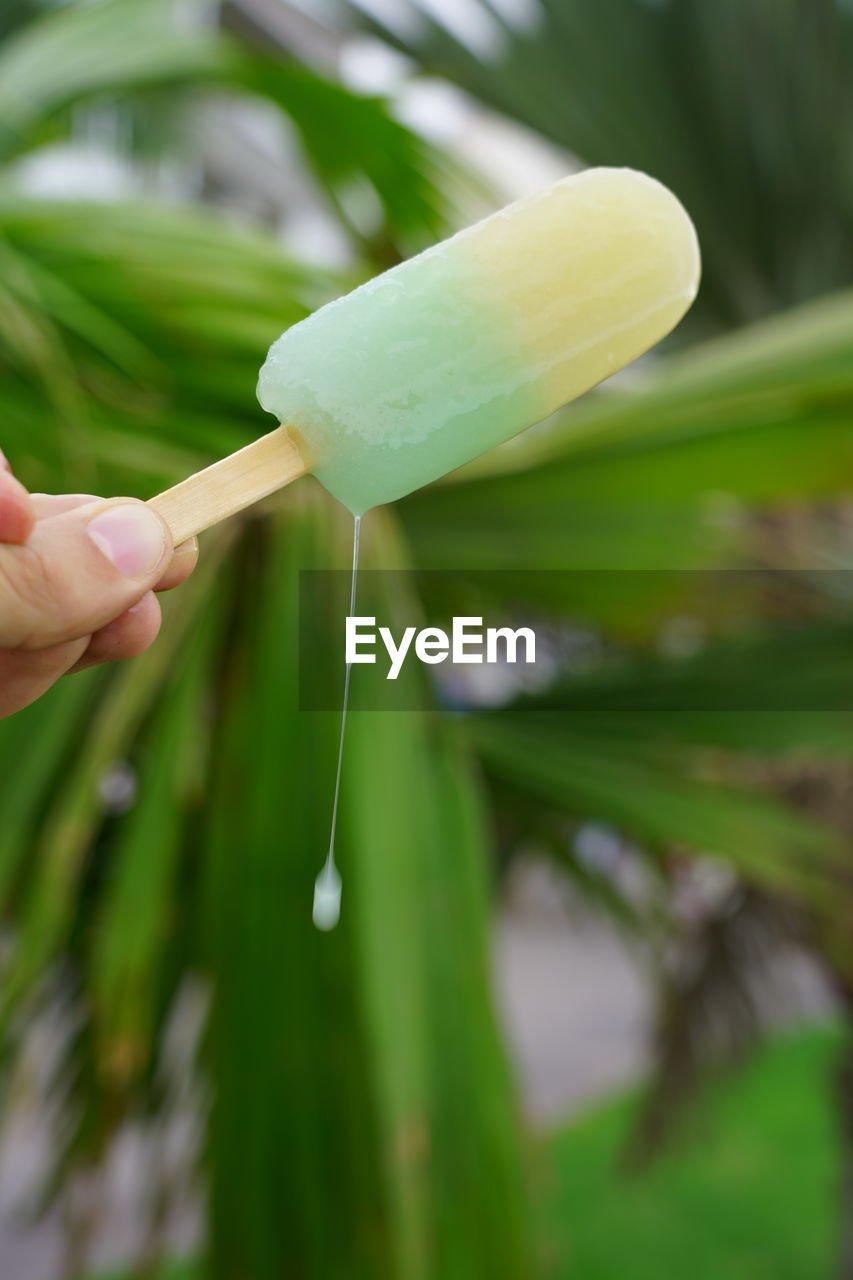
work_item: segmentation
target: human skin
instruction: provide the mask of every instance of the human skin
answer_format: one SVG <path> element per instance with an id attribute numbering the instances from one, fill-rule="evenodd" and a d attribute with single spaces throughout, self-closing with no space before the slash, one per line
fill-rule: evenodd
<path id="1" fill-rule="evenodd" d="M 140 654 L 156 639 L 162 618 L 155 592 L 171 589 L 185 580 L 195 567 L 198 551 L 195 538 L 174 549 L 167 526 L 151 508 L 132 498 L 102 499 L 90 494 L 29 494 L 0 452 L 0 717 L 9 715 L 37 699 L 62 676 L 101 663 L 127 660 Z"/>

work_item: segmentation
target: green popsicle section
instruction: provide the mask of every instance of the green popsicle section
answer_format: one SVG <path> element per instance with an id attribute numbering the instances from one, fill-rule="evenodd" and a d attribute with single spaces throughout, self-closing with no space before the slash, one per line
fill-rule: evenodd
<path id="1" fill-rule="evenodd" d="M 258 394 L 261 405 L 294 431 L 306 461 L 325 487 L 355 514 L 400 497 L 469 461 L 543 418 L 637 357 L 671 330 L 692 303 L 699 283 L 699 253 L 693 225 L 677 199 L 660 183 L 631 169 L 589 169 L 508 208 L 378 277 L 285 332 L 271 348 L 260 375 Z"/>

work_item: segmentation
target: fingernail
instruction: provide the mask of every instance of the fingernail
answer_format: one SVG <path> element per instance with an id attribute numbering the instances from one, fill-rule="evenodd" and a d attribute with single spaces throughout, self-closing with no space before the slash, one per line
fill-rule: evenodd
<path id="1" fill-rule="evenodd" d="M 195 535 L 176 546 L 173 554 L 177 556 L 189 553 L 197 554 L 199 548 L 198 539 Z"/>
<path id="2" fill-rule="evenodd" d="M 145 576 L 157 566 L 164 555 L 166 544 L 165 532 L 159 517 L 143 504 L 125 503 L 105 509 L 89 521 L 87 527 L 89 535 L 99 549 L 121 573 L 133 578 Z"/>

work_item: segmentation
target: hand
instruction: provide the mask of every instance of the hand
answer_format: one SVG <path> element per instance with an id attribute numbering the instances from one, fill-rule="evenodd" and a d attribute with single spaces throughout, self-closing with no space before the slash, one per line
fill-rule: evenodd
<path id="1" fill-rule="evenodd" d="M 153 592 L 177 586 L 192 572 L 198 556 L 195 538 L 173 549 L 168 527 L 153 510 L 137 500 L 126 498 L 104 500 L 91 495 L 30 495 L 14 476 L 0 452 L 0 717 L 8 715 L 35 700 L 63 675 L 95 664 L 131 658 L 143 652 L 156 638 L 160 625 L 160 607 Z"/>

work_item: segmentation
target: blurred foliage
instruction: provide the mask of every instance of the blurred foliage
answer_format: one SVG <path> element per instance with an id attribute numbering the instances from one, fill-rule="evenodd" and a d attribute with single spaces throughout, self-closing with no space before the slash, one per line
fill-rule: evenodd
<path id="1" fill-rule="evenodd" d="M 620 1151 L 642 1100 L 634 1094 L 597 1107 L 556 1134 L 552 1144 L 556 1176 L 544 1195 L 544 1224 L 554 1255 L 554 1274 L 564 1280 L 579 1274 L 590 1280 L 605 1280 L 625 1270 L 638 1280 L 688 1272 L 699 1280 L 716 1280 L 722 1274 L 735 1280 L 756 1280 L 760 1276 L 791 1280 L 806 1276 L 824 1279 L 835 1274 L 830 1193 L 840 1174 L 841 1152 L 827 1077 L 844 1039 L 840 1028 L 825 1027 L 776 1038 L 736 1079 L 718 1079 L 686 1146 L 640 1178 L 626 1178 L 619 1168 Z"/>
<path id="2" fill-rule="evenodd" d="M 428 70 L 455 81 L 481 101 L 524 124 L 589 164 L 630 165 L 652 174 L 678 193 L 696 223 L 703 254 L 703 286 L 684 328 L 738 324 L 853 282 L 853 259 L 849 230 L 853 207 L 853 181 L 848 142 L 853 121 L 853 10 L 839 0 L 554 0 L 532 0 L 511 18 L 507 7 L 485 0 L 471 0 L 481 38 L 472 44 L 442 22 L 414 0 L 400 0 L 409 22 L 374 23 L 372 28 L 416 58 Z M 362 17 L 359 0 L 348 6 Z"/>
<path id="3" fill-rule="evenodd" d="M 548 1273 L 560 1280 L 572 1280 L 578 1273 L 591 1280 L 608 1280 L 623 1270 L 640 1280 L 652 1280 L 675 1269 L 695 1274 L 698 1280 L 774 1278 L 823 1280 L 833 1274 L 829 1188 L 837 1181 L 840 1161 L 837 1127 L 826 1082 L 842 1042 L 842 1030 L 831 1025 L 776 1037 L 741 1074 L 716 1080 L 702 1126 L 695 1125 L 683 1147 L 641 1178 L 627 1178 L 620 1166 L 620 1154 L 643 1099 L 634 1092 L 599 1105 L 557 1130 L 547 1143 L 551 1163 L 541 1178 L 541 1227 L 548 1258 Z M 157 1273 L 156 1280 L 199 1280 L 196 1267 L 176 1265 Z M 109 1272 L 96 1280 L 131 1280 L 126 1272 Z"/>
<path id="4" fill-rule="evenodd" d="M 450 164 L 394 118 L 381 98 L 360 96 L 286 57 L 247 47 L 215 27 L 215 7 L 206 0 L 185 7 L 184 14 L 174 0 L 77 0 L 13 30 L 0 49 L 0 163 L 19 159 L 48 142 L 67 138 L 87 110 L 107 107 L 121 124 L 126 147 L 150 152 L 155 146 L 191 173 L 199 168 L 197 118 L 212 101 L 233 106 L 260 100 L 282 110 L 302 143 L 304 158 L 355 240 L 365 239 L 345 210 L 341 192 L 349 185 L 362 182 L 382 211 L 381 229 L 392 250 L 410 252 L 431 242 L 447 228 L 448 203 L 436 180 L 449 177 Z M 152 127 L 157 102 L 168 123 L 165 130 Z"/>
<path id="5" fill-rule="evenodd" d="M 190 1054 L 205 1130 L 210 1275 L 216 1280 L 279 1280 L 280 1276 L 519 1280 L 535 1272 L 515 1104 L 490 998 L 487 963 L 489 854 L 532 842 L 550 851 L 596 899 L 656 938 L 672 938 L 669 895 L 673 858 L 713 854 L 757 892 L 784 900 L 838 968 L 846 915 L 844 814 L 797 805 L 758 764 L 769 750 L 791 770 L 844 756 L 849 716 L 794 710 L 781 676 L 786 657 L 763 603 L 755 602 L 746 639 L 719 636 L 689 663 L 657 646 L 665 621 L 696 610 L 695 575 L 661 597 L 646 573 L 624 594 L 625 579 L 592 574 L 582 598 L 565 598 L 570 576 L 530 574 L 537 568 L 679 569 L 846 565 L 850 544 L 839 500 L 849 487 L 853 302 L 843 294 L 672 359 L 632 390 L 606 390 L 496 454 L 365 522 L 366 566 L 441 568 L 462 613 L 481 613 L 487 569 L 511 569 L 496 607 L 595 628 L 620 661 L 548 692 L 563 714 L 529 694 L 517 706 L 446 719 L 431 711 L 353 716 L 347 751 L 340 837 L 346 907 L 339 931 L 320 937 L 309 924 L 310 889 L 327 841 L 337 717 L 299 710 L 295 674 L 298 570 L 347 564 L 349 523 L 311 480 L 206 538 L 200 571 L 169 603 L 159 644 L 131 667 L 79 675 L 0 728 L 0 908 L 11 929 L 1 1008 L 7 1099 L 25 1071 L 29 1028 L 61 1007 L 71 1027 L 42 1085 L 58 1127 L 48 1195 L 67 1196 L 75 1172 L 95 1169 L 128 1119 L 161 1136 L 175 1109 L 174 1027 L 189 991 L 201 989 L 205 1032 Z M 159 0 L 100 0 L 45 15 L 0 45 L 5 167 L 0 201 L 0 411 L 4 447 L 33 488 L 149 494 L 262 431 L 253 382 L 269 341 L 352 281 L 289 260 L 273 236 L 191 207 L 37 200 L 20 192 L 15 161 L 69 135 L 81 110 L 112 105 L 140 123 L 153 94 L 165 94 L 178 152 L 187 111 L 224 92 L 288 117 L 367 273 L 441 231 L 448 209 L 435 178 L 452 171 L 376 101 L 201 24 L 164 39 L 170 8 Z M 676 89 L 659 73 L 645 102 L 643 60 L 605 70 L 584 45 L 541 27 L 522 99 L 555 93 L 550 59 L 561 57 L 560 116 L 614 130 L 598 159 L 644 164 L 681 189 L 662 156 L 693 174 L 684 198 L 704 225 L 710 267 L 706 317 L 742 319 L 822 286 L 794 287 L 774 237 L 732 214 L 731 192 L 697 148 L 673 147 L 668 123 L 691 139 L 690 105 L 655 99 Z M 639 906 L 583 865 L 573 837 L 585 819 L 608 822 L 636 844 L 654 890 Z M 824 614 L 799 618 L 806 652 L 821 664 L 820 706 L 849 705 L 843 636 L 827 583 Z M 384 212 L 381 234 L 365 233 L 347 210 L 352 179 L 369 185 Z M 693 6 L 637 9 L 638 60 L 670 45 L 645 29 Z M 553 6 L 556 16 L 618 26 L 623 5 Z M 714 689 L 745 689 L 737 717 L 707 706 Z M 760 284 L 727 291 L 747 257 Z M 488 101 L 513 77 L 490 70 L 481 92 Z M 169 1182 L 152 1187 L 152 1225 L 168 1196 Z M 439 608 L 431 577 L 423 574 L 424 604 Z"/>
<path id="6" fill-rule="evenodd" d="M 786 568 L 845 567 L 842 520 L 838 521 L 839 550 L 831 557 L 832 530 L 829 520 L 822 548 L 820 522 L 806 518 L 789 534 L 782 520 L 765 540 L 757 512 L 791 511 L 844 498 L 853 482 L 853 437 L 849 426 L 853 389 L 850 359 L 853 295 L 844 292 L 672 357 L 638 395 L 611 391 L 586 398 L 552 420 L 454 474 L 449 484 L 427 488 L 405 499 L 401 507 L 419 556 L 428 566 L 467 574 L 518 569 L 514 584 L 521 596 L 546 584 L 548 576 L 529 569 L 692 569 L 722 564 L 733 567 L 767 564 Z M 627 575 L 617 584 L 632 595 L 597 602 L 612 619 L 616 610 L 623 625 L 636 623 L 641 579 Z M 609 582 L 602 574 L 589 576 L 591 587 Z M 578 574 L 561 579 L 577 591 Z"/>

